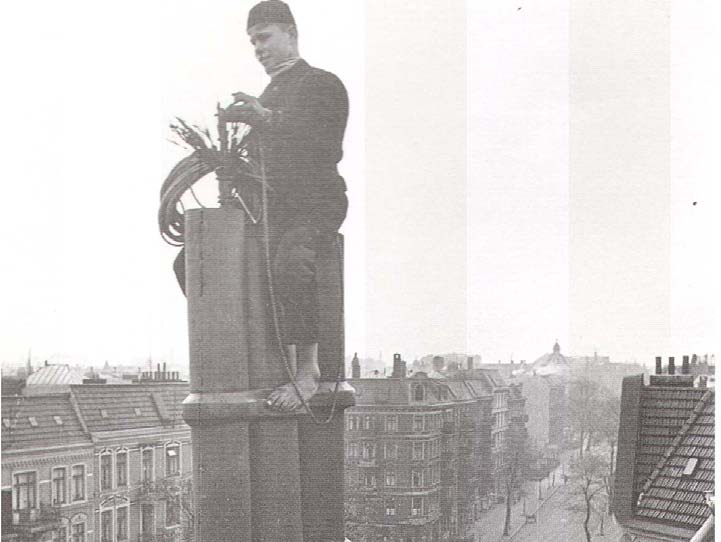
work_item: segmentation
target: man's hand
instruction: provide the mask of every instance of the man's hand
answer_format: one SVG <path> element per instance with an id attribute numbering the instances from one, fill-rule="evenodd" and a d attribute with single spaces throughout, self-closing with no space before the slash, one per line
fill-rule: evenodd
<path id="1" fill-rule="evenodd" d="M 221 116 L 221 120 L 225 122 L 240 122 L 255 126 L 267 122 L 272 114 L 271 110 L 264 108 L 256 97 L 241 92 L 237 92 L 233 94 L 234 103 L 222 111 Z"/>

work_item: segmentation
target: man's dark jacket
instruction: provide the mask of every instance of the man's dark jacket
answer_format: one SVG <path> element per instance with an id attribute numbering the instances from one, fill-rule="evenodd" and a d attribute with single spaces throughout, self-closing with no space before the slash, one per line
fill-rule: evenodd
<path id="1" fill-rule="evenodd" d="M 268 124 L 262 131 L 262 140 L 265 150 L 266 170 L 273 193 L 272 199 L 283 208 L 291 212 L 311 216 L 342 213 L 338 227 L 345 216 L 345 182 L 338 172 L 337 165 L 343 156 L 342 144 L 348 116 L 348 98 L 346 90 L 339 78 L 328 72 L 311 66 L 303 60 L 299 60 L 295 65 L 274 77 L 259 98 L 262 105 L 273 112 Z"/>

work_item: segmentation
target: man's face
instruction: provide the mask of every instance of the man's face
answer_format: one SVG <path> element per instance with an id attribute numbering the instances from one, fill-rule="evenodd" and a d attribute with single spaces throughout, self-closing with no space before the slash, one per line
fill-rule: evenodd
<path id="1" fill-rule="evenodd" d="M 266 25 L 260 24 L 252 27 L 247 31 L 252 45 L 254 46 L 255 56 L 267 71 L 271 70 L 276 66 L 294 55 L 295 47 L 295 41 L 290 32 L 281 29 L 278 25 L 274 24 Z"/>

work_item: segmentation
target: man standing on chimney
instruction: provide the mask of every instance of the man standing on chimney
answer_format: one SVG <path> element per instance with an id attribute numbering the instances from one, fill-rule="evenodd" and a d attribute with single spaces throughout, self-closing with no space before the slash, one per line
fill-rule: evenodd
<path id="1" fill-rule="evenodd" d="M 348 96 L 343 83 L 333 74 L 311 66 L 299 56 L 297 25 L 288 5 L 279 0 L 263 0 L 250 10 L 247 23 L 247 32 L 257 58 L 272 80 L 258 98 L 242 92 L 233 93 L 234 103 L 221 112 L 221 121 L 249 123 L 262 149 L 269 188 L 269 223 L 274 284 L 281 307 L 282 338 L 290 365 L 297 367 L 295 379 L 300 393 L 306 401 L 316 392 L 320 375 L 318 364 L 318 311 L 316 276 L 316 255 L 332 242 L 345 218 L 347 209 L 346 186 L 336 167 L 342 156 L 342 146 L 348 115 Z M 275 389 L 267 399 L 268 406 L 285 411 L 296 409 L 303 403 L 290 382 Z"/>

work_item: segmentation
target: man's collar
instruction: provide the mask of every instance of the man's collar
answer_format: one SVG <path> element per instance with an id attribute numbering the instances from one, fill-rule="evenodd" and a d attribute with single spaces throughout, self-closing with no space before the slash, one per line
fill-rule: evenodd
<path id="1" fill-rule="evenodd" d="M 267 72 L 271 79 L 275 79 L 279 75 L 286 72 L 291 69 L 302 60 L 300 57 L 294 57 L 286 60 L 275 66 L 271 72 Z"/>
<path id="2" fill-rule="evenodd" d="M 284 78 L 290 75 L 306 69 L 310 66 L 304 59 L 300 58 L 295 62 L 277 72 L 271 76 L 271 81 L 276 81 L 279 77 Z"/>

